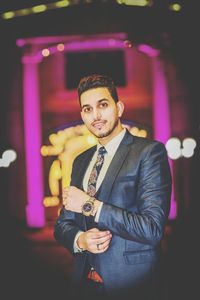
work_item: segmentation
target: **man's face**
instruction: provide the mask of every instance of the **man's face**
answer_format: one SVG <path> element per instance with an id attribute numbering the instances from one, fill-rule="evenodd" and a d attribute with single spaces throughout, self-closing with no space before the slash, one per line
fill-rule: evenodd
<path id="1" fill-rule="evenodd" d="M 121 131 L 121 124 L 119 119 L 123 113 L 124 105 L 119 101 L 116 103 L 110 94 L 107 88 L 101 87 L 100 88 L 96 88 L 83 92 L 80 99 L 81 105 L 81 115 L 82 119 L 89 131 L 95 135 L 98 139 L 105 138 L 112 138 Z"/>

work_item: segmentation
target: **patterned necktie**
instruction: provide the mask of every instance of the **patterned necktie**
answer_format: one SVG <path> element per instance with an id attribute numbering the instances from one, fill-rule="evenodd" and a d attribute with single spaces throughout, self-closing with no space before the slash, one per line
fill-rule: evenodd
<path id="1" fill-rule="evenodd" d="M 96 162 L 95 163 L 91 172 L 88 182 L 87 194 L 91 195 L 89 196 L 94 196 L 96 192 L 96 187 L 97 179 L 103 164 L 104 160 L 104 156 L 107 151 L 106 150 L 103 146 L 99 148 Z"/>

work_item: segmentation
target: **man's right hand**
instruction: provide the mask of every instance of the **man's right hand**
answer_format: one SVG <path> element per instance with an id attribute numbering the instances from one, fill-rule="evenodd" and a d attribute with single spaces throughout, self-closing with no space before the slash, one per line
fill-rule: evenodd
<path id="1" fill-rule="evenodd" d="M 111 231 L 100 231 L 100 230 L 96 228 L 92 228 L 92 229 L 82 233 L 79 237 L 77 241 L 78 246 L 83 249 L 95 254 L 101 253 L 105 252 L 108 248 L 112 237 L 112 234 L 109 232 Z"/>

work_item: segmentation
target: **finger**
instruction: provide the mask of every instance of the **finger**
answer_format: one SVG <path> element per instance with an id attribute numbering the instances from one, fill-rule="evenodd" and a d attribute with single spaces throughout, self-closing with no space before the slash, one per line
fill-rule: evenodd
<path id="1" fill-rule="evenodd" d="M 97 248 L 98 250 L 102 250 L 108 247 L 109 243 L 110 245 L 110 240 L 108 240 L 102 243 L 98 244 L 97 243 Z"/>
<path id="2" fill-rule="evenodd" d="M 111 233 L 110 232 L 109 230 L 103 231 L 98 230 L 100 229 L 94 228 L 93 229 L 89 231 L 92 233 L 93 233 L 93 237 L 95 238 L 99 238 L 107 235 Z"/>
<path id="3" fill-rule="evenodd" d="M 95 232 L 91 234 L 91 238 L 96 240 L 101 239 L 107 238 L 106 239 L 109 237 L 110 237 L 110 232 Z M 96 243 L 98 242 L 97 240 Z"/>
<path id="4" fill-rule="evenodd" d="M 107 247 L 102 247 L 100 248 L 99 246 L 99 251 L 97 248 L 95 252 L 97 254 L 99 254 L 105 252 L 109 247 L 110 246 L 105 246 Z"/>
<path id="5" fill-rule="evenodd" d="M 110 239 L 105 241 L 104 242 L 95 244 L 94 247 L 99 251 L 103 250 L 108 247 L 108 246 L 110 243 Z"/>
<path id="6" fill-rule="evenodd" d="M 106 241 L 100 245 L 100 249 L 104 249 L 108 247 L 110 243 L 111 240 L 108 240 Z"/>
<path id="7" fill-rule="evenodd" d="M 112 236 L 113 235 L 108 235 L 102 238 L 99 238 L 97 242 L 97 244 L 102 244 L 106 242 L 111 240 Z"/>

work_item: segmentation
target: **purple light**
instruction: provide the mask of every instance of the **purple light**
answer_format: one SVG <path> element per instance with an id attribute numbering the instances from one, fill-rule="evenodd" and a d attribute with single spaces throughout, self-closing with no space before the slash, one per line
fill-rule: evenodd
<path id="1" fill-rule="evenodd" d="M 65 48 L 68 52 L 68 50 L 73 51 L 91 50 L 100 49 L 118 49 L 116 48 L 124 49 L 124 42 L 123 40 L 113 39 L 112 41 L 109 39 L 98 39 L 96 40 L 81 41 L 67 42 L 69 43 L 65 44 Z"/>
<path id="2" fill-rule="evenodd" d="M 154 134 L 154 138 L 159 141 L 163 142 L 165 144 L 170 137 L 171 131 L 170 121 L 169 104 L 167 85 L 165 75 L 163 64 L 158 58 L 154 57 L 152 60 L 153 82 L 153 97 L 154 101 L 153 106 L 153 112 Z M 170 210 L 169 218 L 173 220 L 176 216 L 176 202 L 174 196 L 174 187 L 172 183 L 171 207 Z M 169 161 L 172 175 L 173 173 L 173 168 L 172 161 Z"/>
<path id="3" fill-rule="evenodd" d="M 24 124 L 25 140 L 26 162 L 27 188 L 27 204 L 26 208 L 27 224 L 30 227 L 43 227 L 45 223 L 44 208 L 42 204 L 44 195 L 43 188 L 43 180 L 42 159 L 40 154 L 41 142 L 41 135 L 40 112 L 39 89 L 38 83 L 37 64 L 31 61 L 28 64 L 27 60 L 24 64 L 24 79 L 23 77 L 24 87 L 23 91 L 24 93 Z"/>
<path id="4" fill-rule="evenodd" d="M 152 58 L 153 80 L 153 91 L 154 107 L 153 111 L 154 127 L 154 138 L 164 143 L 168 142 L 167 141 L 170 137 L 170 119 L 169 108 L 168 93 L 165 75 L 164 76 L 163 63 L 156 58 Z"/>
<path id="5" fill-rule="evenodd" d="M 16 45 L 19 47 L 23 47 L 25 44 L 26 43 L 24 39 L 19 39 L 16 41 Z"/>
<path id="6" fill-rule="evenodd" d="M 140 44 L 138 47 L 138 49 L 139 51 L 144 53 L 148 55 L 150 57 L 157 57 L 159 54 L 160 53 L 159 50 L 156 49 L 148 45 L 144 44 Z"/>

